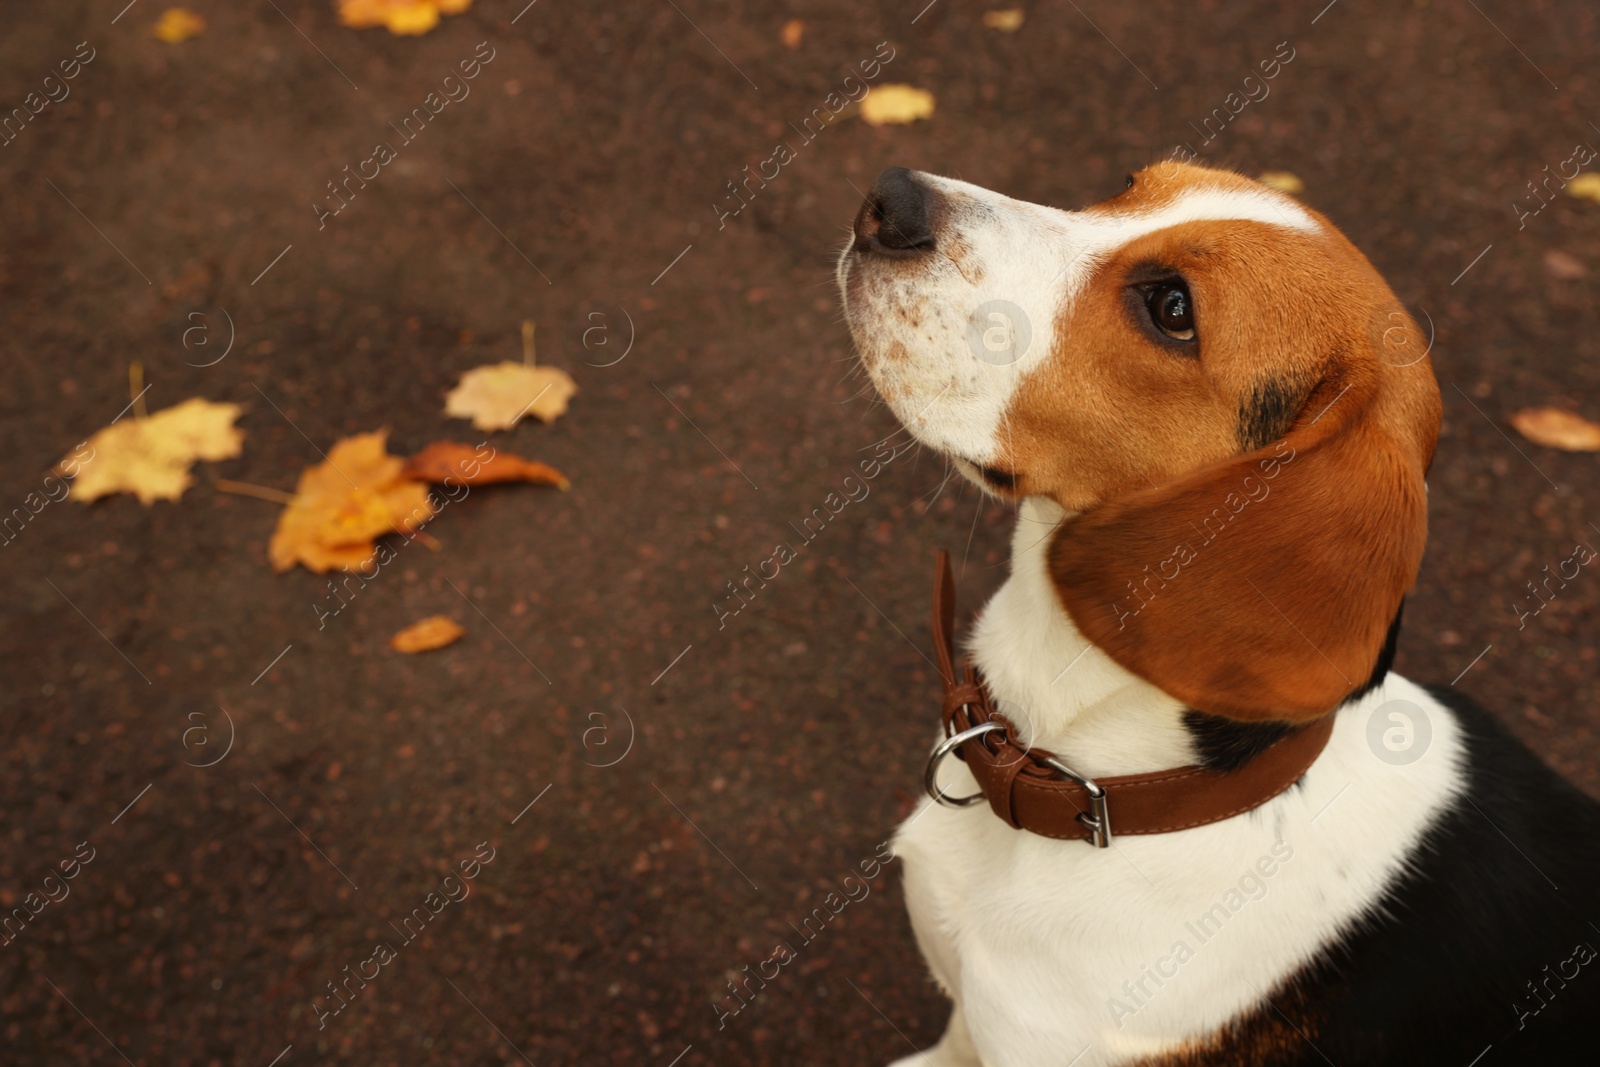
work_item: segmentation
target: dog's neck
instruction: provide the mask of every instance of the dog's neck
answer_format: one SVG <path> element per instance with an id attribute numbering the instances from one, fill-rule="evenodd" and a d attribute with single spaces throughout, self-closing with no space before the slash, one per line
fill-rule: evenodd
<path id="1" fill-rule="evenodd" d="M 1028 498 L 1022 504 L 1013 537 L 1011 575 L 984 608 L 968 643 L 974 663 L 980 668 L 1001 711 L 1017 726 L 1025 743 L 1053 752 L 1076 771 L 1093 777 L 1165 770 L 1197 762 L 1195 743 L 1183 722 L 1185 705 L 1122 668 L 1081 634 L 1061 604 L 1048 571 L 1048 551 L 1055 532 L 1067 513 L 1048 498 Z"/>

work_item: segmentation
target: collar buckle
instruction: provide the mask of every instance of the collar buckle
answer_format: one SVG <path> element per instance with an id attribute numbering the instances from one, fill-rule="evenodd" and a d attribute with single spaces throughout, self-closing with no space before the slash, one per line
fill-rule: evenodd
<path id="1" fill-rule="evenodd" d="M 1090 806 L 1090 812 L 1079 812 L 1075 819 L 1091 831 L 1091 843 L 1097 848 L 1111 847 L 1112 835 L 1106 790 L 1093 780 L 1074 771 L 1056 757 L 1042 754 L 1037 757 L 1041 763 L 1083 787 L 1088 794 Z"/>

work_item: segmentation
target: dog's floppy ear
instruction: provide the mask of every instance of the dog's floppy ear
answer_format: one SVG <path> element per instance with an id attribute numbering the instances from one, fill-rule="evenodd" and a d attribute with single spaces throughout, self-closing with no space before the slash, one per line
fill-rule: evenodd
<path id="1" fill-rule="evenodd" d="M 1384 361 L 1369 347 L 1334 356 L 1284 438 L 1261 448 L 1190 472 L 1170 483 L 1112 499 L 1064 523 L 1050 549 L 1050 569 L 1060 596 L 1078 629 L 1124 667 L 1197 710 L 1247 720 L 1307 721 L 1330 711 L 1369 680 L 1391 624 L 1420 564 L 1426 533 L 1425 473 L 1436 441 L 1440 406 L 1437 386 L 1426 359 L 1401 368 Z"/>

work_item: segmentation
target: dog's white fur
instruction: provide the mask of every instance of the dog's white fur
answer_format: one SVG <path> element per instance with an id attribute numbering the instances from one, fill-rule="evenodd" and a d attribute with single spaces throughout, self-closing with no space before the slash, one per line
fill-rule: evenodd
<path id="1" fill-rule="evenodd" d="M 1249 814 L 1175 833 L 1120 838 L 1107 851 L 1010 829 L 982 805 L 957 811 L 925 801 L 896 834 L 910 916 L 930 971 L 954 1003 L 949 1027 L 937 1047 L 896 1065 L 1017 1067 L 1117 1065 L 1192 1047 L 1268 1001 L 1275 988 L 1361 919 L 1401 873 L 1423 834 L 1462 788 L 1463 737 L 1454 715 L 1415 684 L 1392 673 L 1375 690 L 1340 710 L 1329 745 L 1299 784 Z M 932 260 L 913 276 L 851 290 L 848 252 L 838 269 L 849 317 L 869 373 L 912 434 L 949 455 L 979 463 L 996 454 L 1009 397 L 1054 346 L 1050 330 L 1108 252 L 1141 235 L 1190 219 L 1246 219 L 1303 229 L 1320 225 L 1289 199 L 1270 193 L 1196 189 L 1156 212 L 1107 218 L 1021 203 L 967 184 L 919 174 L 949 205 L 940 243 L 965 246 L 961 262 Z M 999 704 L 1032 745 L 1053 751 L 1081 774 L 1104 776 L 1169 769 L 1197 761 L 1180 703 L 1126 670 L 1084 639 L 1061 606 L 1045 566 L 1049 536 L 1065 514 L 1047 498 L 1024 500 L 1014 537 L 1011 576 L 986 606 L 969 645 Z M 1002 297 L 1023 307 L 1035 331 L 1029 353 L 1010 367 L 981 362 L 966 345 L 967 314 L 985 300 Z M 1427 717 L 1432 740 L 1420 760 L 1400 767 L 1380 759 L 1369 741 L 1369 721 L 1391 700 L 1407 700 Z M 977 789 L 962 763 L 946 760 L 943 789 L 957 796 Z M 1221 902 L 1227 921 L 1202 941 L 1194 924 Z M 898 306 L 915 309 L 910 322 L 892 313 Z"/>

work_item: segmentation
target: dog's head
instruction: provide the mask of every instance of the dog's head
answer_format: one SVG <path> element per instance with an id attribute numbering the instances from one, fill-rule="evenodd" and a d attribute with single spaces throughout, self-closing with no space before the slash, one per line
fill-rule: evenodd
<path id="1" fill-rule="evenodd" d="M 1020 202 L 962 182 L 893 168 L 881 176 L 859 212 L 838 272 L 850 329 L 875 387 L 910 432 L 996 496 L 1049 496 L 1069 513 L 1050 546 L 1050 570 L 1063 604 L 1081 631 L 1125 667 L 1198 710 L 1245 719 L 1307 719 L 1329 711 L 1368 681 L 1421 559 L 1426 523 L 1424 475 L 1434 452 L 1441 407 L 1424 337 L 1376 270 L 1336 227 L 1292 198 L 1232 173 L 1162 162 L 1129 177 L 1123 193 L 1078 212 Z"/>

